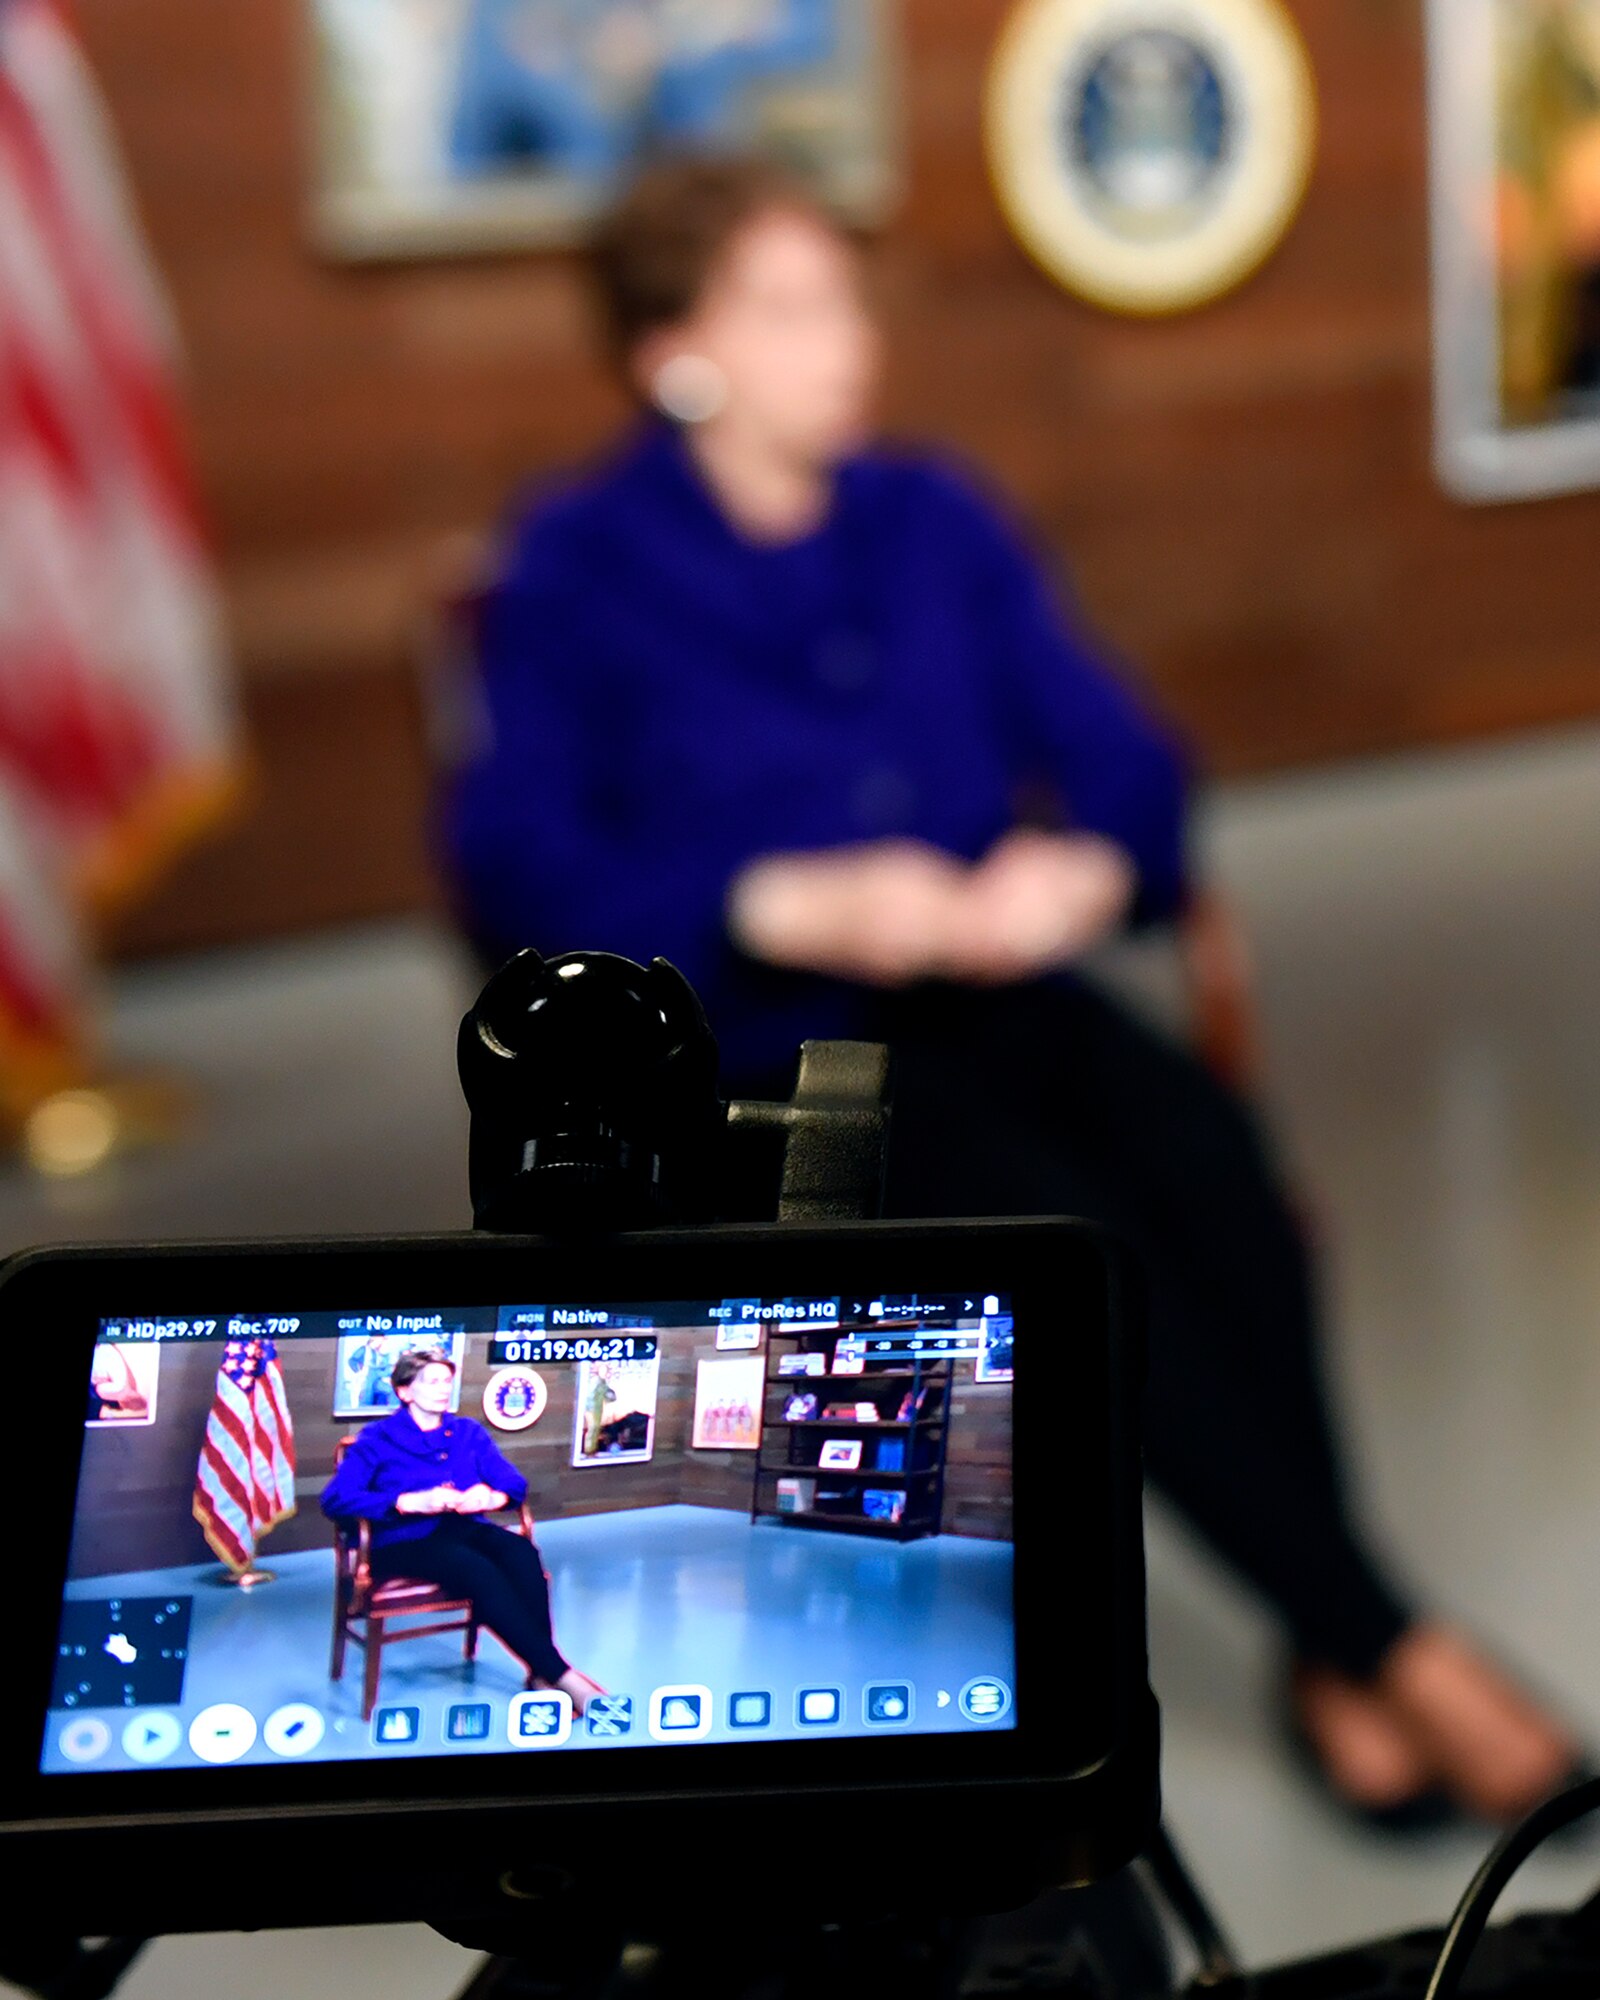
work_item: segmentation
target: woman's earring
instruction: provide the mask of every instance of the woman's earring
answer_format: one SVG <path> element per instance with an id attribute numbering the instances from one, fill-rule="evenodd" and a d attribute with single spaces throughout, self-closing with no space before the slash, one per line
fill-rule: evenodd
<path id="1" fill-rule="evenodd" d="M 728 400 L 728 385 L 722 369 L 706 356 L 693 353 L 678 353 L 664 362 L 651 379 L 651 395 L 656 407 L 668 418 L 683 424 L 701 424 L 720 414 Z"/>

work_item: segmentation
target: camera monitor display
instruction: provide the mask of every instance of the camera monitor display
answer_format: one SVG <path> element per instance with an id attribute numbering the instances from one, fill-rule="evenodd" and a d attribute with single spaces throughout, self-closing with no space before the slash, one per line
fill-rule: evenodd
<path id="1" fill-rule="evenodd" d="M 1012 1528 L 1013 1311 L 1009 1294 L 975 1291 L 618 1301 L 552 1298 L 467 1308 L 355 1298 L 340 1310 L 298 1310 L 294 1298 L 221 1300 L 212 1316 L 100 1318 L 41 1769 L 51 1775 L 517 1754 L 601 1757 L 618 1749 L 1011 1731 L 1018 1726 Z"/>

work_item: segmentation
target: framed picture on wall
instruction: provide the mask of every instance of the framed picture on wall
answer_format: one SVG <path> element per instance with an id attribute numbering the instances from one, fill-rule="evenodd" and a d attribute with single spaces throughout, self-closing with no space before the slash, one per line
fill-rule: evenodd
<path id="1" fill-rule="evenodd" d="M 603 1466 L 646 1461 L 653 1456 L 659 1385 L 659 1355 L 641 1359 L 611 1362 L 579 1362 L 575 1377 L 575 1402 L 572 1462 L 574 1466 Z"/>
<path id="2" fill-rule="evenodd" d="M 979 1383 L 1011 1382 L 1014 1378 L 1014 1318 L 1010 1315 L 986 1315 L 983 1320 L 980 1350 L 975 1363 L 975 1380 Z"/>
<path id="3" fill-rule="evenodd" d="M 1464 500 L 1517 499 L 1600 485 L 1600 0 L 1429 0 L 1429 77 L 1436 465 L 1442 485 Z"/>
<path id="4" fill-rule="evenodd" d="M 161 1346 L 154 1342 L 99 1341 L 94 1349 L 86 1422 L 93 1429 L 154 1424 L 156 1414 Z"/>
<path id="5" fill-rule="evenodd" d="M 758 1324 L 718 1324 L 716 1332 L 716 1344 L 719 1350 L 734 1351 L 750 1351 L 760 1349 L 763 1332 L 762 1325 Z"/>
<path id="6" fill-rule="evenodd" d="M 315 233 L 338 256 L 387 257 L 574 243 L 645 157 L 672 150 L 760 150 L 788 167 L 854 219 L 880 217 L 892 191 L 894 150 L 885 0 L 721 0 L 715 5 L 656 5 L 634 0 L 304 0 L 311 44 Z"/>
<path id="7" fill-rule="evenodd" d="M 449 1409 L 459 1410 L 465 1336 L 461 1333 L 427 1333 L 342 1335 L 337 1343 L 332 1415 L 336 1418 L 359 1418 L 386 1415 L 400 1406 L 391 1381 L 394 1364 L 407 1351 L 436 1349 L 447 1354 L 455 1365 Z"/>
<path id="8" fill-rule="evenodd" d="M 704 1359 L 697 1362 L 696 1387 L 692 1442 L 696 1449 L 756 1451 L 760 1443 L 761 1414 L 765 1385 L 765 1366 L 762 1356 Z"/>

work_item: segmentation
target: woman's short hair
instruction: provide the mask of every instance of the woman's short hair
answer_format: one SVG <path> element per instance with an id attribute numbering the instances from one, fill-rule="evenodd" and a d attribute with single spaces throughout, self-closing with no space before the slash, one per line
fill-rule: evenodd
<path id="1" fill-rule="evenodd" d="M 838 226 L 822 203 L 782 169 L 760 158 L 688 156 L 645 168 L 602 222 L 591 245 L 589 262 L 609 344 L 616 358 L 624 362 L 644 337 L 691 315 L 719 258 L 740 230 L 759 215 L 775 209 L 809 215 L 830 228 Z"/>
<path id="2" fill-rule="evenodd" d="M 396 1393 L 408 1386 L 430 1365 L 442 1365 L 453 1375 L 456 1371 L 456 1363 L 446 1351 L 439 1349 L 408 1350 L 396 1360 L 391 1373 L 391 1384 Z"/>

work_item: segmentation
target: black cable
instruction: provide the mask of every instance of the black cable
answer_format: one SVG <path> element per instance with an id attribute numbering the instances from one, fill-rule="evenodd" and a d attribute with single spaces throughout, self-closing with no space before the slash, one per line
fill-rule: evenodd
<path id="1" fill-rule="evenodd" d="M 1198 1956 L 1199 1964 L 1196 1983 L 1207 1986 L 1242 1976 L 1242 1965 L 1166 1828 L 1160 1825 L 1144 1858 L 1155 1881 Z"/>
<path id="2" fill-rule="evenodd" d="M 1600 1779 L 1591 1779 L 1546 1801 L 1503 1838 L 1484 1862 L 1458 1906 L 1444 1940 L 1424 2000 L 1454 2000 L 1475 1947 L 1500 1896 L 1526 1859 L 1552 1834 L 1600 1806 Z"/>

